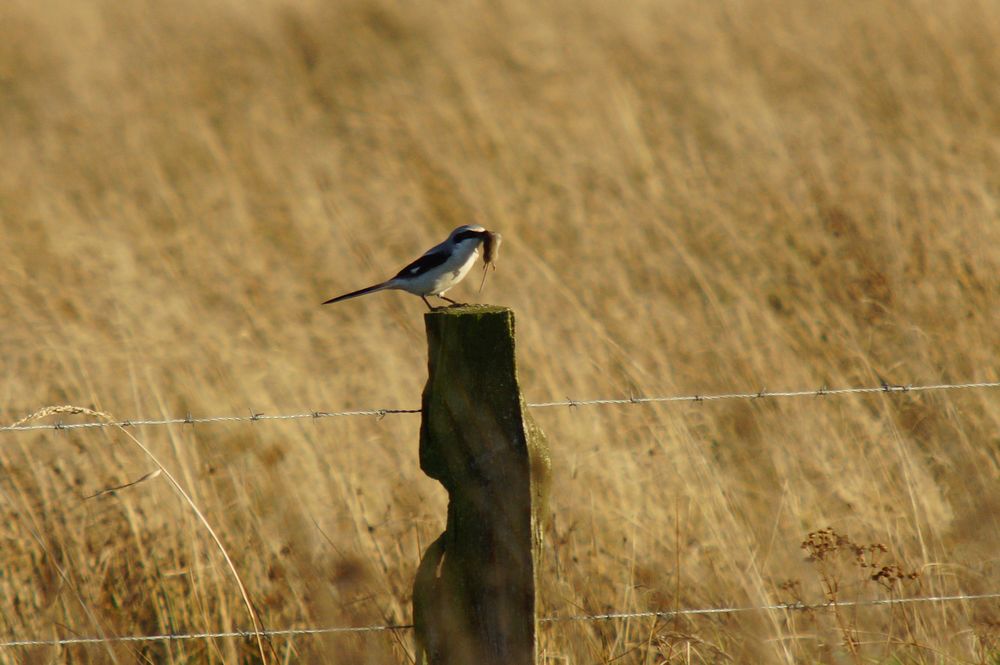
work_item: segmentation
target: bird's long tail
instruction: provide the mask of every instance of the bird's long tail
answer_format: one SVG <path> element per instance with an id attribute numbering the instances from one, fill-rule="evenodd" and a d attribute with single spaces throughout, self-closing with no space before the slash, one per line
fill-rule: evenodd
<path id="1" fill-rule="evenodd" d="M 330 304 L 353 298 L 386 289 L 393 288 L 391 281 L 385 282 L 335 297 L 324 302 L 321 304 Z"/>

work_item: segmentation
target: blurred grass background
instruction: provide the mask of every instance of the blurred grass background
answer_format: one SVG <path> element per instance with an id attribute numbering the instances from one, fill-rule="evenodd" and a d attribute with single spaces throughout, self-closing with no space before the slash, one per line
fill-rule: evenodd
<path id="1" fill-rule="evenodd" d="M 0 5 L 0 415 L 5 425 L 47 404 L 85 404 L 124 418 L 416 406 L 426 373 L 420 300 L 391 292 L 323 309 L 318 302 L 387 277 L 460 223 L 478 222 L 505 235 L 500 267 L 477 297 L 472 278 L 449 295 L 511 306 L 518 316 L 521 380 L 529 401 L 595 397 L 998 379 L 1000 343 L 1000 4 L 992 0 L 861 2 L 635 0 L 625 5 L 589 0 L 405 3 L 392 0 L 8 1 Z M 1000 402 L 990 390 L 962 392 L 535 411 L 554 448 L 554 494 L 540 610 L 543 615 L 822 600 L 832 579 L 842 599 L 994 591 L 1000 586 Z M 137 433 L 182 481 L 220 533 L 269 628 L 409 622 L 410 584 L 422 550 L 443 528 L 446 494 L 417 468 L 417 416 L 144 428 Z M 4 434 L 0 447 L 0 634 L 5 639 L 222 630 L 250 625 L 234 585 L 207 533 L 161 478 L 87 501 L 83 497 L 151 472 L 150 463 L 115 430 Z M 545 663 L 995 662 L 1000 642 L 999 604 L 954 602 L 843 613 L 769 613 L 541 626 Z M 222 640 L 0 651 L 10 662 L 252 662 L 253 644 Z M 275 639 L 276 653 L 291 662 L 410 663 L 410 634 Z M 849 554 L 809 563 L 800 545 L 807 533 L 825 527 L 889 549 L 880 559 L 921 576 L 877 585 Z"/>

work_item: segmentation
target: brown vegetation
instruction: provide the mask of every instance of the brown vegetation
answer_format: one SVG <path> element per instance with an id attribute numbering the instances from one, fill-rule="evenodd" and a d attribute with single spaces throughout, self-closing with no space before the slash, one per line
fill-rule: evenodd
<path id="1" fill-rule="evenodd" d="M 861 385 L 997 379 L 1000 328 L 1000 6 L 988 0 L 703 3 L 689 0 L 404 3 L 391 0 L 15 1 L 0 5 L 0 409 L 4 424 L 48 404 L 82 404 L 120 417 L 290 412 L 418 405 L 426 361 L 419 299 L 393 291 L 321 309 L 323 299 L 383 279 L 458 224 L 475 220 L 504 234 L 504 253 L 481 298 L 517 311 L 522 382 L 529 400 Z M 1000 587 L 1000 398 L 990 391 L 536 410 L 552 444 L 555 485 L 542 600 L 544 615 L 824 600 L 834 579 L 841 600 L 996 590 Z M 177 426 L 136 430 L 217 529 L 268 628 L 408 622 L 410 585 L 421 552 L 443 528 L 445 492 L 417 469 L 417 416 Z M 155 470 L 118 429 L 6 434 L 0 435 L 0 637 L 11 638 L 211 631 L 251 625 L 237 587 L 206 530 L 162 477 L 85 500 Z M 799 614 L 777 611 L 650 620 L 542 624 L 545 663 L 985 662 L 998 648 L 998 603 L 954 602 Z M 232 662 L 256 658 L 252 641 L 198 641 L 3 650 L 0 659 L 28 662 Z M 273 639 L 275 653 L 302 662 L 405 663 L 411 646 L 404 632 Z M 843 556 L 808 560 L 799 544 L 828 526 L 881 549 Z M 449 295 L 477 299 L 473 278 Z"/>

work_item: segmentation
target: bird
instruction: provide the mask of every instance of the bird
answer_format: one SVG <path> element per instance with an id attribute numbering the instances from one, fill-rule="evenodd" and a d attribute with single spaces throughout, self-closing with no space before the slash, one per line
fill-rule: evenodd
<path id="1" fill-rule="evenodd" d="M 429 249 L 421 256 L 403 268 L 393 277 L 383 282 L 329 299 L 321 304 L 330 304 L 384 290 L 402 290 L 421 297 L 431 311 L 437 309 L 427 300 L 427 296 L 436 296 L 454 305 L 461 304 L 443 295 L 467 276 L 479 255 L 480 246 L 485 242 L 491 243 L 492 234 L 480 225 L 463 225 L 454 229 L 445 241 Z M 488 248 L 487 258 L 491 253 Z"/>

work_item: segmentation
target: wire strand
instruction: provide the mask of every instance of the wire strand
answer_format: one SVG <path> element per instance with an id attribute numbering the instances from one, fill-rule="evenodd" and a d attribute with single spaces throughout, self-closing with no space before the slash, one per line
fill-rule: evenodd
<path id="1" fill-rule="evenodd" d="M 620 612 L 586 615 L 573 615 L 561 617 L 550 617 L 539 620 L 546 623 L 621 620 L 636 618 L 671 618 L 675 616 L 694 615 L 729 614 L 758 611 L 811 611 L 836 608 L 842 608 L 934 602 L 950 602 L 962 600 L 970 601 L 977 600 L 1000 599 L 1000 592 L 983 594 L 931 596 L 891 599 L 877 599 L 857 601 L 841 601 L 816 604 L 794 603 L 783 603 L 760 606 L 749 606 L 714 608 L 665 610 L 636 612 Z"/>
<path id="2" fill-rule="evenodd" d="M 189 415 L 182 418 L 176 417 L 161 419 L 130 419 L 118 421 L 90 421 L 78 423 L 58 423 L 27 425 L 14 425 L 0 427 L 0 432 L 43 430 L 54 429 L 58 430 L 88 428 L 157 426 L 186 424 L 190 425 L 223 422 L 242 422 L 275 421 L 358 416 L 373 416 L 380 419 L 388 415 L 420 413 L 420 409 L 363 409 L 358 410 L 335 412 L 316 411 L 305 413 L 271 415 L 251 412 L 249 416 L 220 416 L 196 417 Z"/>
<path id="3" fill-rule="evenodd" d="M 788 391 L 768 391 L 764 389 L 753 392 L 747 392 L 644 397 L 632 396 L 626 398 L 570 399 L 559 401 L 528 403 L 529 408 L 575 407 L 605 405 L 635 405 L 677 402 L 701 402 L 742 399 L 749 400 L 785 398 L 818 397 L 881 393 L 895 394 L 951 390 L 1000 388 L 1000 382 L 967 382 L 951 384 L 905 385 L 885 383 L 872 387 L 825 388 Z M 368 416 L 381 419 L 388 415 L 420 413 L 420 409 L 385 408 L 381 409 L 364 409 L 334 412 L 323 411 L 270 415 L 251 411 L 250 415 L 195 417 L 191 415 L 161 419 L 131 419 L 113 422 L 103 421 L 93 421 L 74 423 L 29 424 L 1 426 L 0 432 L 10 432 L 40 430 L 63 430 L 87 428 L 160 426 L 167 425 L 188 425 L 227 422 L 246 422 L 318 419 L 337 417 Z"/>
<path id="4" fill-rule="evenodd" d="M 99 637 L 85 637 L 44 640 L 37 639 L 0 642 L 0 648 L 22 648 L 44 646 L 67 646 L 119 642 L 183 641 L 201 639 L 245 638 L 252 639 L 256 634 L 252 631 L 223 631 L 217 632 L 147 635 Z M 336 627 L 265 630 L 258 632 L 265 637 L 289 637 L 311 635 L 345 633 L 369 633 L 413 629 L 413 624 L 401 624 L 399 625 L 377 625 L 353 627 Z"/>
<path id="5" fill-rule="evenodd" d="M 970 595 L 951 595 L 830 602 L 811 605 L 800 603 L 784 603 L 768 605 L 633 612 L 618 612 L 601 614 L 556 616 L 539 619 L 540 623 L 591 622 L 651 618 L 667 618 L 686 615 L 708 615 L 729 614 L 758 611 L 811 611 L 844 607 L 876 606 L 936 602 L 972 601 L 991 599 L 1000 599 L 1000 592 Z M 121 642 L 179 641 L 201 639 L 254 638 L 253 630 L 193 633 L 99 637 L 80 637 L 46 640 L 34 639 L 0 642 L 0 648 L 24 648 L 46 646 L 66 646 Z M 268 630 L 261 631 L 262 635 L 268 637 L 289 637 L 325 634 L 368 633 L 407 630 L 414 628 L 412 624 L 388 624 L 351 627 L 333 627 Z"/>
<path id="6" fill-rule="evenodd" d="M 1000 388 L 1000 382 L 980 382 L 974 383 L 915 385 L 901 385 L 884 383 L 876 387 L 823 388 L 807 390 L 783 391 L 768 391 L 764 389 L 754 392 L 747 392 L 701 395 L 686 395 L 655 397 L 639 397 L 556 401 L 527 404 L 531 408 L 569 407 L 600 405 L 618 405 L 672 402 L 699 402 L 740 399 L 752 400 L 770 398 L 820 397 L 853 394 L 892 393 L 903 393 L 942 390 Z"/>

